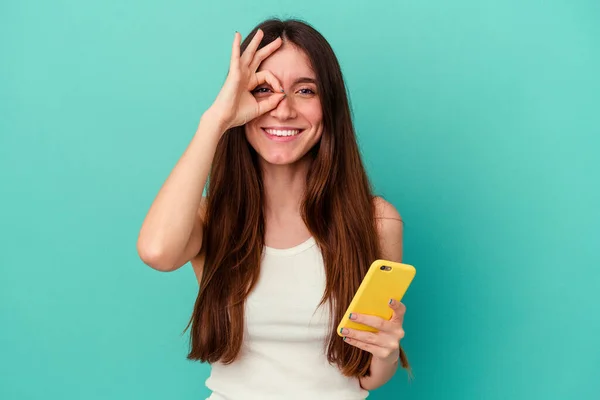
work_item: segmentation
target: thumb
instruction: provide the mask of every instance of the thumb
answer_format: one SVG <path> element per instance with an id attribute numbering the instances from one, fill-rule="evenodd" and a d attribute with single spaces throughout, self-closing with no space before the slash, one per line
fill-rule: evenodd
<path id="1" fill-rule="evenodd" d="M 406 310 L 406 309 L 405 305 L 397 300 L 393 299 L 390 299 L 389 306 L 393 311 L 393 316 L 392 314 L 391 320 L 398 322 L 402 322 L 403 321 Z"/>
<path id="2" fill-rule="evenodd" d="M 258 114 L 259 116 L 263 114 L 276 108 L 281 101 L 287 96 L 283 93 L 274 93 L 266 99 L 258 102 Z"/>

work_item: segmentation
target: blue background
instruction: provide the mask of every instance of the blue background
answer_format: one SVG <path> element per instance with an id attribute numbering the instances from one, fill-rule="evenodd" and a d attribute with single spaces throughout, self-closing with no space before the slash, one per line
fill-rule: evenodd
<path id="1" fill-rule="evenodd" d="M 203 386 L 210 367 L 186 361 L 187 338 L 181 335 L 192 309 L 198 285 L 189 266 L 165 275 L 144 266 L 136 255 L 137 232 L 152 199 L 192 137 L 202 112 L 210 105 L 225 78 L 234 30 L 247 34 L 261 19 L 273 16 L 305 18 L 324 34 L 338 55 L 349 88 L 358 136 L 368 170 L 377 191 L 395 205 L 405 220 L 405 261 L 418 267 L 417 276 L 406 297 L 405 345 L 416 374 L 411 383 L 402 371 L 386 386 L 372 393 L 372 399 L 600 399 L 600 313 L 596 294 L 600 288 L 600 23 L 600 4 L 596 1 L 471 0 L 381 1 L 85 1 L 63 0 L 48 2 L 28 0 L 1 3 L 0 15 L 0 399 L 201 399 L 209 393 Z"/>

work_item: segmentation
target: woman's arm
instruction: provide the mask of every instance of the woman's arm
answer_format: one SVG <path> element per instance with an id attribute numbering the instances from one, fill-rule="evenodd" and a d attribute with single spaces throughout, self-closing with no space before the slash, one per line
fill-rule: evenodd
<path id="1" fill-rule="evenodd" d="M 155 269 L 162 271 L 172 271 L 182 266 L 198 253 L 202 244 L 203 208 L 202 194 L 218 142 L 224 130 L 217 118 L 213 118 L 208 112 L 201 119 L 197 130 L 187 149 L 179 160 L 163 185 L 151 206 L 141 228 L 137 244 L 138 253 L 143 262 Z"/>
<path id="2" fill-rule="evenodd" d="M 148 265 L 160 271 L 171 271 L 180 267 L 198 254 L 202 246 L 204 209 L 202 199 L 202 194 L 219 140 L 227 129 L 241 125 L 275 108 L 285 96 L 282 91 L 260 101 L 256 100 L 250 90 L 265 82 L 279 91 L 282 85 L 271 72 L 265 70 L 256 72 L 261 62 L 282 45 L 282 39 L 278 38 L 257 51 L 264 34 L 259 29 L 241 55 L 241 35 L 236 32 L 232 48 L 229 71 L 225 82 L 213 104 L 202 117 L 196 133 L 191 142 L 163 185 L 150 208 L 141 228 L 137 243 L 137 247 L 140 258 Z M 200 271 L 196 271 L 198 277 Z"/>
<path id="3" fill-rule="evenodd" d="M 394 311 L 394 315 L 390 321 L 393 323 L 391 331 L 389 335 L 391 342 L 388 347 L 379 347 L 375 349 L 370 368 L 370 376 L 360 378 L 360 383 L 363 388 L 367 390 L 373 390 L 387 383 L 397 371 L 399 359 L 399 341 L 403 337 L 404 333 L 402 329 L 402 320 L 405 308 L 400 302 L 396 301 L 389 305 Z M 378 232 L 380 241 L 381 255 L 382 259 L 398 262 L 402 262 L 403 246 L 403 225 L 400 215 L 393 205 L 380 198 L 375 198 Z M 355 339 L 346 340 L 350 342 Z"/>

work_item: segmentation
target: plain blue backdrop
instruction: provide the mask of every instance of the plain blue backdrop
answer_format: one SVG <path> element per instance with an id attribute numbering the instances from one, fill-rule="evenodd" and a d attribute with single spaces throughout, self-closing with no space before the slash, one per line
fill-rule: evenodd
<path id="1" fill-rule="evenodd" d="M 198 286 L 189 266 L 165 275 L 144 266 L 135 254 L 136 235 L 152 199 L 193 135 L 200 116 L 216 95 L 226 74 L 234 30 L 247 34 L 256 23 L 269 16 L 304 18 L 321 31 L 336 50 L 348 85 L 361 149 L 376 190 L 394 204 L 405 220 L 405 261 L 417 266 L 417 276 L 406 297 L 405 345 L 416 376 L 411 383 L 402 371 L 372 399 L 600 399 L 600 311 L 596 297 L 600 287 L 600 95 L 600 7 L 597 1 L 470 0 L 388 1 L 117 1 L 3 1 L 0 10 L 0 398 L 10 400 L 41 399 L 201 399 L 209 393 L 203 386 L 210 367 L 186 361 L 187 337 L 180 335 L 191 313 Z"/>

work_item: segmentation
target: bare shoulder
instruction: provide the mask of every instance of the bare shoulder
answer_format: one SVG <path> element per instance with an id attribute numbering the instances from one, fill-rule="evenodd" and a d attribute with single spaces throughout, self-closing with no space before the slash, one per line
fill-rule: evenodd
<path id="1" fill-rule="evenodd" d="M 392 261 L 401 262 L 403 250 L 403 223 L 402 218 L 396 207 L 381 197 L 375 197 L 373 201 L 375 209 L 375 215 L 377 230 L 379 238 L 381 253 L 380 257 Z"/>
<path id="2" fill-rule="evenodd" d="M 205 257 L 204 247 L 202 243 L 200 243 L 199 251 L 190 261 L 195 275 L 199 284 L 200 284 L 201 279 L 204 265 Z M 196 224 L 200 229 L 198 230 L 203 231 L 203 228 L 206 216 L 207 206 L 207 200 L 203 196 L 196 217 Z"/>

